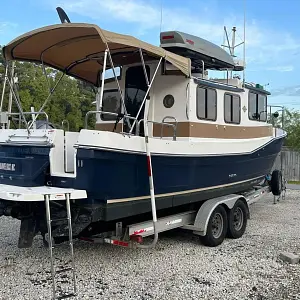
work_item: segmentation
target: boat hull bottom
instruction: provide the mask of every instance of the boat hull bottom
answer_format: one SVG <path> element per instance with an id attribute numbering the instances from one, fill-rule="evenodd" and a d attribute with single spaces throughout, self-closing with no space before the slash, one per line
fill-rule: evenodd
<path id="1" fill-rule="evenodd" d="M 161 210 L 170 209 L 173 207 L 180 207 L 188 205 L 193 206 L 197 205 L 197 203 L 210 199 L 234 193 L 241 193 L 250 189 L 262 182 L 266 176 L 261 176 L 261 177 L 235 184 L 215 187 L 216 188 L 202 189 L 197 191 L 166 196 L 156 198 L 156 207 L 158 211 Z M 148 199 L 144 199 L 129 201 L 125 199 L 115 203 L 105 203 L 97 205 L 93 204 L 93 216 L 92 218 L 93 222 L 102 221 L 108 221 L 121 219 L 151 212 L 151 202 L 150 197 Z"/>
<path id="2" fill-rule="evenodd" d="M 88 236 L 114 230 L 116 222 L 122 222 L 124 226 L 151 218 L 151 203 L 150 198 L 130 201 L 127 199 L 120 200 L 116 203 L 103 203 L 95 201 L 91 201 L 91 199 L 75 201 L 75 204 L 71 205 L 73 237 Z M 179 212 L 185 209 L 199 209 L 203 201 L 214 198 L 230 194 L 244 192 L 252 188 L 262 182 L 264 176 L 235 184 L 185 193 L 161 197 L 157 197 L 156 202 L 158 217 Z M 43 236 L 44 242 L 47 231 L 47 225 L 45 213 L 45 204 L 42 202 L 16 202 L 0 200 L 0 215 L 9 216 L 21 220 L 20 232 L 18 244 L 18 248 L 31 248 L 34 237 L 39 233 Z M 68 239 L 68 229 L 66 215 L 66 209 L 63 204 L 58 205 L 51 202 L 51 220 L 60 219 L 60 222 L 52 222 L 52 235 L 56 243 L 62 242 Z"/>

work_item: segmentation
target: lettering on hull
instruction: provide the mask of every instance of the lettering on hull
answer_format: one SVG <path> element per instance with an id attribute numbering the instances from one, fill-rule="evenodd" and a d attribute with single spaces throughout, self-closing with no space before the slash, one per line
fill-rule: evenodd
<path id="1" fill-rule="evenodd" d="M 0 170 L 11 171 L 15 171 L 15 164 L 11 163 L 0 163 Z"/>

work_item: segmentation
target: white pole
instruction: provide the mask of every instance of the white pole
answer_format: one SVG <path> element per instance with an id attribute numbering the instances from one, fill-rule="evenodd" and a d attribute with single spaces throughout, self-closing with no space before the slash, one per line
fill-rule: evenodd
<path id="1" fill-rule="evenodd" d="M 13 84 L 10 90 L 9 96 L 8 109 L 8 113 L 11 113 L 12 109 L 12 90 L 14 86 L 14 73 L 15 65 L 15 61 L 13 61 L 12 64 L 11 77 L 11 81 Z M 10 126 L 10 120 L 8 120 L 8 125 L 7 127 L 9 130 Z"/>
<path id="2" fill-rule="evenodd" d="M 236 27 L 233 27 L 232 30 L 232 41 L 231 52 L 231 56 L 234 57 L 235 43 L 235 39 Z M 232 79 L 233 72 L 231 69 L 230 74 L 230 79 Z"/>
<path id="3" fill-rule="evenodd" d="M 104 59 L 102 73 L 101 83 L 101 87 L 99 99 L 99 103 L 97 100 L 97 111 L 98 111 L 102 110 L 103 106 L 103 95 L 104 91 L 105 77 L 106 66 L 107 60 L 107 55 L 108 51 L 106 48 L 104 55 Z M 100 114 L 97 114 L 97 122 L 101 121 L 100 120 Z"/>
<path id="4" fill-rule="evenodd" d="M 6 84 L 8 71 L 8 62 L 5 69 L 5 75 L 4 80 L 2 93 L 1 100 L 0 108 L 0 112 L 2 112 L 4 97 Z"/>
<path id="5" fill-rule="evenodd" d="M 145 245 L 138 245 L 138 248 L 154 248 L 158 240 L 157 218 L 156 207 L 155 192 L 153 180 L 152 165 L 151 154 L 149 146 L 149 136 L 148 123 L 149 111 L 150 103 L 150 99 L 146 99 L 144 115 L 144 126 L 145 146 L 146 150 L 147 166 L 148 175 L 150 191 L 151 205 L 153 223 L 154 233 L 154 238 L 151 244 Z"/>
<path id="6" fill-rule="evenodd" d="M 246 0 L 244 0 L 244 37 L 243 58 L 244 63 L 243 74 L 243 85 L 245 85 L 245 76 L 246 60 Z"/>
<path id="7" fill-rule="evenodd" d="M 32 106 L 31 105 L 30 109 L 32 113 L 31 115 L 32 119 L 32 121 L 35 123 L 33 125 L 33 129 L 36 129 L 36 122 L 34 122 L 34 118 L 35 114 L 34 116 L 34 107 Z"/>
<path id="8" fill-rule="evenodd" d="M 100 97 L 101 89 L 100 86 L 97 90 L 96 97 L 96 111 L 100 111 Z M 100 114 L 97 113 L 96 116 L 96 122 L 99 122 L 100 120 Z"/>

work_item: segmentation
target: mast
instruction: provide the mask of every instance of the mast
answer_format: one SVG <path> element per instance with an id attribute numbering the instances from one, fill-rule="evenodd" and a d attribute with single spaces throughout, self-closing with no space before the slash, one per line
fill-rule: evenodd
<path id="1" fill-rule="evenodd" d="M 232 57 L 235 57 L 234 53 L 235 47 L 235 41 L 236 27 L 233 27 L 232 30 L 232 44 L 231 49 L 232 49 L 231 53 Z"/>
<path id="2" fill-rule="evenodd" d="M 231 52 L 231 56 L 234 57 L 235 57 L 234 53 L 235 49 L 235 41 L 236 27 L 233 27 L 232 30 L 232 39 Z M 231 69 L 230 74 L 230 79 L 232 79 L 232 72 L 233 72 Z"/>
<path id="3" fill-rule="evenodd" d="M 237 30 L 235 26 L 232 29 L 232 39 L 230 44 L 226 26 L 224 26 L 224 30 L 226 38 L 227 44 L 227 45 L 222 44 L 224 45 L 221 46 L 228 48 L 230 54 L 232 58 L 236 58 L 235 52 L 235 48 L 236 48 L 241 45 L 244 44 L 244 56 L 243 63 L 245 63 L 245 40 L 241 42 L 238 44 L 236 44 L 236 32 Z M 230 79 L 232 79 L 232 74 L 233 70 L 230 70 Z M 244 68 L 243 66 L 243 83 L 244 81 Z M 245 37 L 245 33 L 244 31 L 244 35 Z M 245 27 L 244 30 L 245 32 Z M 241 71 L 240 69 L 239 71 Z"/>

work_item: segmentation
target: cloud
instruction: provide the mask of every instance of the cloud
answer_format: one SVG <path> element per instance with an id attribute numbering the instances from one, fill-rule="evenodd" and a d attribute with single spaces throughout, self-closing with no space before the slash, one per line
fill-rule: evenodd
<path id="1" fill-rule="evenodd" d="M 0 45 L 4 45 L 9 41 L 12 39 L 12 35 L 14 35 L 18 26 L 16 23 L 8 22 L 0 22 Z"/>
<path id="2" fill-rule="evenodd" d="M 138 25 L 134 34 L 138 34 L 141 35 L 148 31 L 155 29 L 159 29 L 161 24 L 161 7 L 152 1 L 122 0 L 111 0 L 107 1 L 99 0 L 57 0 L 56 4 L 60 5 L 65 8 L 66 11 L 75 13 L 97 20 L 109 19 Z M 197 34 L 201 31 L 207 38 L 216 39 L 220 42 L 222 37 L 222 27 L 209 23 L 203 22 L 195 17 L 191 12 L 181 7 L 176 9 L 176 7 L 172 9 L 163 8 L 163 13 L 162 26 L 163 30 L 184 30 L 192 34 Z M 207 12 L 207 6 L 202 9 Z"/>
<path id="3" fill-rule="evenodd" d="M 300 85 L 295 85 L 293 86 L 287 86 L 279 88 L 276 89 L 272 91 L 272 95 L 275 96 L 283 95 L 288 96 L 297 96 L 299 102 L 300 90 Z M 300 105 L 300 102 L 299 103 Z"/>
<path id="4" fill-rule="evenodd" d="M 130 32 L 124 32 L 142 37 L 145 34 L 156 32 L 156 42 L 158 43 L 158 34 L 161 23 L 161 8 L 160 3 L 150 0 L 53 0 L 44 0 L 53 7 L 58 5 L 63 7 L 68 12 L 74 13 L 103 23 L 104 21 L 111 22 L 114 26 L 118 21 L 132 25 Z M 226 23 L 228 29 L 235 25 L 238 29 L 236 43 L 241 43 L 243 34 L 243 18 L 242 14 L 243 7 L 238 8 L 239 14 L 235 11 L 230 14 L 224 14 L 221 7 L 212 4 L 210 8 L 206 6 L 197 6 L 189 10 L 187 5 L 180 4 L 175 4 L 163 8 L 162 31 L 179 30 L 202 37 L 219 45 L 223 44 L 224 38 L 224 34 L 223 27 Z M 292 71 L 294 67 L 292 57 L 300 53 L 300 41 L 287 32 L 269 28 L 264 24 L 253 19 L 248 19 L 246 26 L 246 60 L 247 64 L 257 71 L 264 70 L 270 70 L 283 72 Z M 243 55 L 243 46 L 236 48 L 236 53 L 241 59 Z M 275 64 L 280 60 L 281 68 Z M 122 30 L 128 29 L 128 25 Z"/>
<path id="5" fill-rule="evenodd" d="M 290 72 L 294 70 L 294 66 L 290 65 L 284 65 L 282 66 L 276 66 L 267 68 L 267 70 L 282 72 Z"/>
<path id="6" fill-rule="evenodd" d="M 9 30 L 17 27 L 17 24 L 9 22 L 0 22 L 0 34 L 6 33 L 8 29 Z"/>

